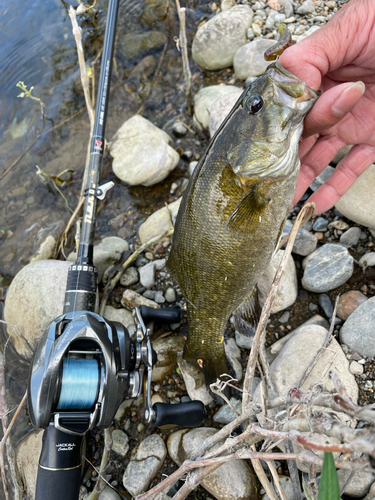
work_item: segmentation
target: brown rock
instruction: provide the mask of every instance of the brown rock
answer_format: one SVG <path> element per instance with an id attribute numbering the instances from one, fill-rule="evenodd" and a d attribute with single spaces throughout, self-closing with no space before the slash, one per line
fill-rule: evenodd
<path id="1" fill-rule="evenodd" d="M 360 292 L 352 290 L 352 291 L 344 293 L 341 297 L 338 304 L 337 312 L 337 316 L 344 321 L 364 302 L 368 300 L 368 298 Z"/>

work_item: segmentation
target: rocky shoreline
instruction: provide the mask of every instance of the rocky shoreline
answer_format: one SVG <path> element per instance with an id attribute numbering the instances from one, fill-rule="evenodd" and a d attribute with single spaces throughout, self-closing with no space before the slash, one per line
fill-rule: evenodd
<path id="1" fill-rule="evenodd" d="M 372 195 L 375 189 L 375 164 L 358 179 L 332 210 L 310 220 L 299 232 L 268 323 L 266 344 L 271 370 L 279 394 L 299 384 L 315 353 L 322 347 L 331 323 L 336 296 L 340 294 L 331 343 L 327 352 L 304 385 L 307 389 L 323 376 L 325 387 L 330 388 L 324 374 L 327 365 L 331 365 L 353 401 L 363 405 L 373 403 L 375 376 L 375 201 Z M 264 71 L 263 52 L 272 44 L 278 22 L 286 22 L 296 42 L 322 26 L 344 2 L 318 0 L 254 2 L 238 5 L 232 0 L 223 0 L 211 19 L 198 27 L 192 47 L 193 58 L 205 71 L 221 70 L 233 66 L 235 71 L 225 75 L 227 85 L 206 86 L 194 96 L 194 119 L 176 120 L 172 128 L 173 138 L 144 118 L 138 116 L 128 119 L 109 143 L 115 174 L 126 183 L 149 186 L 164 180 L 176 166 L 181 157 L 185 163 L 185 172 L 171 187 L 171 202 L 151 215 L 137 227 L 137 238 L 126 236 L 126 218 L 120 214 L 108 223 L 118 236 L 105 237 L 95 246 L 94 259 L 103 286 L 117 267 L 135 248 L 172 228 L 183 191 L 201 153 L 187 149 L 193 142 L 194 126 L 213 135 L 242 90 L 244 81 L 249 82 Z M 201 399 L 207 404 L 208 416 L 203 428 L 192 430 L 163 431 L 152 429 L 142 421 L 142 400 L 125 400 L 118 410 L 112 427 L 113 447 L 106 479 L 110 485 L 100 495 L 100 500 L 116 500 L 133 497 L 169 476 L 206 438 L 235 417 L 229 406 L 215 403 L 205 388 L 201 375 L 188 368 L 180 355 L 188 329 L 185 316 L 182 323 L 164 331 L 154 344 L 158 359 L 153 379 L 153 402 L 183 402 L 192 399 Z M 47 237 L 39 246 L 33 263 L 26 266 L 17 274 L 8 290 L 5 306 L 5 320 L 12 328 L 10 341 L 18 354 L 29 361 L 40 337 L 49 321 L 61 313 L 69 263 L 51 260 L 53 246 Z M 111 296 L 103 316 L 123 323 L 133 336 L 135 328 L 131 311 L 134 305 L 143 303 L 152 307 L 177 307 L 187 310 L 184 298 L 165 267 L 170 249 L 170 237 L 163 237 L 157 245 L 140 255 L 123 276 L 120 283 Z M 222 465 L 218 474 L 210 476 L 199 490 L 188 498 L 229 500 L 258 498 L 259 485 L 245 459 Z M 33 431 L 17 446 L 17 461 L 25 488 L 26 499 L 32 498 L 41 439 L 41 431 Z M 236 332 L 229 321 L 225 340 L 227 353 L 235 378 L 242 379 L 252 341 Z M 90 463 L 84 471 L 80 498 L 90 499 L 89 494 L 98 478 L 97 472 L 103 448 L 103 432 L 95 430 L 87 436 L 87 455 Z M 371 473 L 358 473 L 346 489 L 346 498 L 374 498 L 366 496 L 375 481 Z M 262 300 L 266 297 L 283 250 L 279 250 L 259 286 Z M 333 172 L 333 166 L 327 168 L 311 186 L 311 192 Z M 290 213 L 284 232 L 288 232 L 305 197 Z M 278 471 L 288 491 L 287 467 L 279 462 Z M 241 410 L 241 393 L 233 391 L 231 402 L 237 410 Z M 142 177 L 130 178 L 135 161 Z M 171 498 L 181 485 L 175 484 L 163 499 Z M 339 473 L 341 487 L 347 480 L 346 470 Z M 228 32 L 236 34 L 230 45 L 226 43 Z M 362 420 L 351 424 L 360 429 L 367 424 Z M 261 491 L 260 499 L 267 500 L 267 495 Z M 74 260 L 74 254 L 69 254 L 68 261 Z M 303 463 L 297 466 L 306 473 Z M 287 499 L 294 498 L 291 489 Z M 145 148 L 145 143 L 156 147 Z"/>

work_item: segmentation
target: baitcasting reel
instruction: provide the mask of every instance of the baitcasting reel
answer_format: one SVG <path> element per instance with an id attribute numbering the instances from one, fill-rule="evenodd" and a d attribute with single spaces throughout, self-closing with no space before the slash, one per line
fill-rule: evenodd
<path id="1" fill-rule="evenodd" d="M 56 496 L 50 472 L 64 474 L 64 480 L 79 484 L 81 461 L 81 447 L 83 435 L 95 426 L 102 428 L 109 427 L 122 400 L 131 397 L 138 397 L 143 389 L 145 405 L 145 420 L 154 426 L 175 425 L 190 427 L 199 426 L 206 416 L 204 405 L 199 401 L 177 404 L 151 403 L 151 386 L 152 368 L 156 361 L 156 354 L 151 345 L 150 330 L 145 326 L 152 321 L 175 323 L 180 321 L 180 309 L 156 310 L 143 306 L 134 310 L 136 325 L 136 342 L 131 340 L 127 330 L 121 323 L 109 321 L 93 312 L 81 311 L 67 313 L 56 318 L 46 330 L 35 352 L 30 371 L 28 394 L 28 404 L 33 427 L 46 429 L 43 439 L 43 446 L 40 459 L 37 486 L 43 493 L 39 498 L 49 498 L 48 485 L 51 481 L 51 498 Z"/>

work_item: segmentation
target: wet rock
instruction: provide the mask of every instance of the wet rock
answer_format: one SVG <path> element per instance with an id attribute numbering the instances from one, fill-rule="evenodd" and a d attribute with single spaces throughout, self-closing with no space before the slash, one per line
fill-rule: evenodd
<path id="1" fill-rule="evenodd" d="M 120 282 L 121 285 L 127 287 L 138 282 L 139 280 L 139 275 L 136 267 L 130 266 L 132 267 L 127 268 L 124 273 L 121 277 Z"/>
<path id="2" fill-rule="evenodd" d="M 343 294 L 340 298 L 337 309 L 337 316 L 345 322 L 351 314 L 362 304 L 369 299 L 359 291 L 352 290 Z"/>
<path id="3" fill-rule="evenodd" d="M 157 64 L 155 59 L 151 54 L 140 61 L 132 71 L 129 76 L 125 84 L 125 88 L 132 92 L 136 92 L 140 86 L 148 77 L 152 75 L 155 69 Z"/>
<path id="4" fill-rule="evenodd" d="M 371 252 L 366 254 L 365 254 L 361 257 L 359 261 L 359 265 L 364 269 L 366 269 L 368 267 L 370 267 L 375 266 L 375 252 Z"/>
<path id="5" fill-rule="evenodd" d="M 126 433 L 122 431 L 119 429 L 115 429 L 112 433 L 112 438 L 113 442 L 112 446 L 112 450 L 119 455 L 123 457 L 125 457 L 127 453 L 129 450 L 129 439 Z"/>
<path id="6" fill-rule="evenodd" d="M 46 260 L 51 259 L 54 255 L 55 250 L 56 248 L 57 242 L 56 238 L 52 235 L 48 235 L 45 240 L 41 243 L 35 255 L 30 259 L 30 263 L 35 262 L 41 260 Z"/>
<path id="7" fill-rule="evenodd" d="M 63 309 L 68 270 L 71 263 L 53 260 L 34 262 L 22 268 L 12 281 L 7 293 L 4 311 L 4 319 L 7 324 L 7 330 L 11 343 L 18 354 L 26 360 L 30 360 L 37 345 L 45 330 L 51 321 L 62 313 Z"/>
<path id="8" fill-rule="evenodd" d="M 139 268 L 140 281 L 141 285 L 149 289 L 153 287 L 155 284 L 155 273 L 156 271 L 155 266 L 153 262 L 151 262 L 146 265 L 142 267 Z"/>
<path id="9" fill-rule="evenodd" d="M 151 123 L 151 122 L 139 115 L 135 115 L 125 122 L 116 133 L 108 145 L 110 153 L 114 159 L 112 166 L 114 174 L 123 181 L 131 185 L 138 185 L 151 186 L 165 179 L 176 166 L 179 160 L 179 155 L 170 145 L 172 141 L 168 134 Z M 137 164 L 137 168 L 133 167 Z"/>
<path id="10" fill-rule="evenodd" d="M 100 282 L 106 269 L 119 261 L 123 252 L 129 250 L 129 245 L 127 241 L 116 236 L 104 237 L 98 244 L 95 244 L 93 258 L 94 264 L 98 270 L 98 281 Z M 75 263 L 77 256 L 76 252 L 71 252 L 68 257 L 67 260 Z"/>
<path id="11" fill-rule="evenodd" d="M 350 364 L 350 372 L 354 375 L 359 375 L 363 374 L 364 369 L 362 364 L 358 363 L 357 361 L 353 360 Z"/>
<path id="12" fill-rule="evenodd" d="M 241 352 L 234 339 L 230 338 L 225 341 L 224 345 L 225 347 L 225 352 L 228 360 L 234 372 L 234 376 L 239 382 L 242 378 Z"/>
<path id="13" fill-rule="evenodd" d="M 304 228 L 300 228 L 297 233 L 297 234 L 292 250 L 293 253 L 303 256 L 306 256 L 312 253 L 316 249 L 317 245 L 317 238 L 312 234 Z M 282 238 L 291 232 L 293 225 L 293 221 L 287 220 L 283 229 Z"/>
<path id="14" fill-rule="evenodd" d="M 133 310 L 136 306 L 139 307 L 143 305 L 157 309 L 161 307 L 153 301 L 146 298 L 130 289 L 127 289 L 124 293 L 122 298 L 121 303 L 124 307 L 128 309 Z"/>
<path id="15" fill-rule="evenodd" d="M 357 352 L 363 356 L 370 357 L 375 356 L 375 297 L 372 297 L 358 307 L 347 319 L 340 332 L 340 340 L 345 344 L 353 351 Z"/>
<path id="16" fill-rule="evenodd" d="M 34 430 L 23 438 L 17 445 L 15 452 L 15 459 L 22 481 L 24 489 L 24 493 L 26 500 L 34 500 L 39 459 L 41 451 L 42 445 L 43 430 Z"/>
<path id="17" fill-rule="evenodd" d="M 201 484 L 216 500 L 258 500 L 257 486 L 254 474 L 247 464 L 245 460 L 233 460 L 222 465 L 203 480 Z M 196 452 L 203 443 L 205 439 L 215 434 L 218 430 L 208 427 L 189 430 L 181 430 L 173 433 L 169 436 L 167 444 L 170 457 L 180 466 L 182 462 Z"/>
<path id="18" fill-rule="evenodd" d="M 318 299 L 318 301 L 320 306 L 323 310 L 325 314 L 329 320 L 332 316 L 333 312 L 333 306 L 331 300 L 327 294 L 319 294 Z"/>
<path id="19" fill-rule="evenodd" d="M 343 492 L 347 495 L 353 498 L 362 498 L 369 490 L 372 483 L 374 482 L 375 476 L 374 474 L 367 472 L 358 471 L 354 475 L 349 484 Z M 338 472 L 339 485 L 341 491 L 349 477 L 351 471 L 349 470 L 340 469 Z"/>
<path id="20" fill-rule="evenodd" d="M 175 220 L 182 198 L 180 198 L 175 201 L 167 206 L 160 209 L 155 212 L 149 216 L 145 222 L 140 226 L 138 232 L 141 243 L 143 244 L 155 237 L 160 236 L 168 231 L 173 228 L 173 221 Z"/>
<path id="21" fill-rule="evenodd" d="M 315 12 L 315 5 L 313 0 L 305 0 L 302 4 L 297 10 L 297 13 L 300 14 L 304 15 L 305 14 L 311 14 Z"/>
<path id="22" fill-rule="evenodd" d="M 292 484 L 290 477 L 284 476 L 279 476 L 280 483 L 284 490 L 286 498 L 289 500 L 295 500 Z M 265 494 L 262 499 L 263 500 L 270 500 L 268 494 Z M 277 487 L 276 490 L 277 492 Z"/>
<path id="23" fill-rule="evenodd" d="M 166 377 L 172 373 L 177 364 L 177 354 L 183 349 L 185 341 L 183 337 L 177 336 L 167 338 L 159 339 L 153 342 L 153 348 L 157 355 L 157 362 L 152 372 L 152 382 L 162 382 Z"/>
<path id="24" fill-rule="evenodd" d="M 200 400 L 206 405 L 210 404 L 213 400 L 212 396 L 206 386 L 204 376 L 202 372 L 197 365 L 193 365 L 184 360 L 181 352 L 177 356 L 177 362 L 179 367 L 186 386 L 186 390 L 191 400 Z"/>
<path id="25" fill-rule="evenodd" d="M 315 221 L 313 226 L 313 230 L 316 231 L 326 231 L 327 228 L 329 223 L 326 219 L 322 217 L 318 217 Z"/>
<path id="26" fill-rule="evenodd" d="M 361 229 L 358 227 L 350 227 L 346 232 L 341 235 L 340 239 L 340 243 L 346 247 L 350 247 L 355 246 L 358 242 L 361 235 Z"/>
<path id="27" fill-rule="evenodd" d="M 142 441 L 137 450 L 134 456 L 129 463 L 124 473 L 123 480 L 124 486 L 130 494 L 134 497 L 142 492 L 147 490 L 152 480 L 156 475 L 162 466 L 166 457 L 167 453 L 166 447 L 162 438 L 157 434 L 152 434 Z"/>
<path id="28" fill-rule="evenodd" d="M 145 8 L 142 14 L 141 19 L 142 21 L 151 26 L 153 26 L 155 22 L 159 22 L 165 20 L 169 21 L 173 17 L 174 13 L 174 4 L 172 4 L 170 0 L 145 0 Z"/>
<path id="29" fill-rule="evenodd" d="M 131 338 L 135 339 L 136 328 L 133 315 L 129 310 L 121 308 L 120 309 L 116 309 L 110 306 L 106 306 L 104 313 L 104 317 L 110 321 L 114 321 L 119 322 L 126 327 L 128 331 Z"/>
<path id="30" fill-rule="evenodd" d="M 297 278 L 295 265 L 292 257 L 290 257 L 278 289 L 274 303 L 271 310 L 271 314 L 281 311 L 291 306 L 297 298 L 298 290 Z M 273 257 L 267 269 L 258 282 L 259 300 L 261 307 L 263 306 L 271 287 L 273 280 L 285 250 L 279 250 Z"/>
<path id="31" fill-rule="evenodd" d="M 209 70 L 217 70 L 232 66 L 234 56 L 237 50 L 246 43 L 246 39 L 247 29 L 250 28 L 253 18 L 253 11 L 248 5 L 239 5 L 220 13 L 219 13 L 198 29 L 192 44 L 192 56 L 196 63 L 204 69 Z"/>
<path id="32" fill-rule="evenodd" d="M 238 416 L 232 409 L 228 404 L 225 404 L 214 414 L 213 419 L 214 422 L 220 423 L 225 425 L 233 421 Z M 242 401 L 234 397 L 230 398 L 231 403 L 239 415 L 242 413 Z"/>
<path id="33" fill-rule="evenodd" d="M 323 327 L 328 330 L 329 324 L 327 320 L 321 316 L 316 314 L 310 318 L 305 322 L 294 330 L 280 339 L 270 346 L 267 350 L 267 355 L 270 363 L 273 361 L 291 337 L 298 333 L 302 328 L 311 325 L 317 325 Z"/>
<path id="34" fill-rule="evenodd" d="M 343 216 L 361 225 L 371 228 L 375 228 L 375 198 L 373 195 L 375 188 L 375 165 L 371 165 L 368 169 L 363 172 L 348 191 L 344 194 L 336 204 L 336 207 Z"/>
<path id="35" fill-rule="evenodd" d="M 242 46 L 236 53 L 234 57 L 233 64 L 236 77 L 242 80 L 246 80 L 250 76 L 258 76 L 264 73 L 267 67 L 270 63 L 264 59 L 264 52 L 275 43 L 274 40 L 259 38 Z"/>
<path id="36" fill-rule="evenodd" d="M 167 41 L 167 37 L 165 33 L 157 31 L 151 31 L 139 34 L 130 33 L 122 36 L 118 38 L 118 42 L 117 49 L 120 55 L 130 60 L 147 51 L 158 47 L 165 44 Z"/>
<path id="37" fill-rule="evenodd" d="M 339 245 L 331 244 L 325 244 L 303 260 L 304 274 L 302 280 L 302 284 L 305 289 L 317 293 L 322 293 L 336 288 L 345 283 L 353 275 L 353 258 L 349 253 L 347 249 Z"/>
<path id="38" fill-rule="evenodd" d="M 200 130 L 208 128 L 211 108 L 218 99 L 226 95 L 234 93 L 237 97 L 243 90 L 231 85 L 212 85 L 214 86 L 205 87 L 198 91 L 198 92 L 194 97 L 194 112 L 193 121 L 195 126 Z"/>
<path id="39" fill-rule="evenodd" d="M 210 109 L 209 124 L 210 135 L 212 138 L 231 110 L 238 99 L 242 93 L 242 89 L 238 89 L 238 92 L 234 92 L 223 96 L 216 100 L 213 104 Z"/>

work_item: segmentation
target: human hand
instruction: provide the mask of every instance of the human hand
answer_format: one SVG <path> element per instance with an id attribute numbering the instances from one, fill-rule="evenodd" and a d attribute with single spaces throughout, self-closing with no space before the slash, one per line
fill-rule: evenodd
<path id="1" fill-rule="evenodd" d="M 338 165 L 333 174 L 311 197 L 309 201 L 314 201 L 316 206 L 315 213 L 319 214 L 331 208 L 356 180 L 360 174 L 375 161 L 375 2 L 371 0 L 351 0 L 331 18 L 326 25 L 301 42 L 287 49 L 280 57 L 278 62 L 311 87 L 322 91 L 322 95 L 305 119 L 305 127 L 300 147 L 301 168 L 293 205 L 298 201 L 311 183 L 345 145 L 355 145 Z"/>

